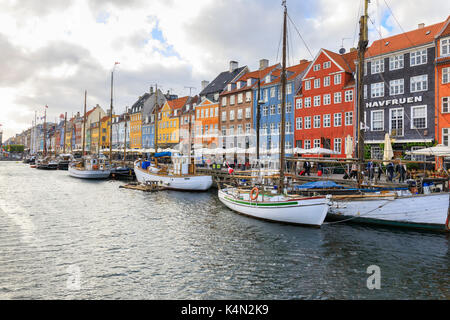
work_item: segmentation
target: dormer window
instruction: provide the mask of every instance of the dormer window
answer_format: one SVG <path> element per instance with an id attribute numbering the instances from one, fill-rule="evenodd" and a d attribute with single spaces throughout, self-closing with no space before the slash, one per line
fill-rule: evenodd
<path id="1" fill-rule="evenodd" d="M 271 79 L 271 76 L 269 75 L 268 74 L 265 78 L 265 82 L 268 83 L 270 83 Z"/>
<path id="2" fill-rule="evenodd" d="M 251 86 L 252 84 L 252 79 L 251 78 L 247 80 L 247 86 Z"/>
<path id="3" fill-rule="evenodd" d="M 441 39 L 440 43 L 441 45 L 440 52 L 440 56 L 445 56 L 450 55 L 450 36 L 449 38 Z"/>
<path id="4" fill-rule="evenodd" d="M 232 91 L 232 85 L 230 82 L 228 85 L 228 91 Z"/>
<path id="5" fill-rule="evenodd" d="M 241 83 L 239 80 L 237 83 L 237 89 L 240 89 L 241 87 Z"/>
<path id="6" fill-rule="evenodd" d="M 319 71 L 321 66 L 320 64 L 316 64 L 316 66 L 315 64 L 313 68 L 314 70 L 315 71 Z"/>

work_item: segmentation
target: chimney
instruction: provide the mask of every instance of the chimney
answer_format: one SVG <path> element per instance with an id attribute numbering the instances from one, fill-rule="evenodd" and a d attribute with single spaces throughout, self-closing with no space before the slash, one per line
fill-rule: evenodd
<path id="1" fill-rule="evenodd" d="M 261 59 L 259 62 L 259 70 L 262 70 L 268 67 L 269 63 L 269 60 L 265 59 Z"/>
<path id="2" fill-rule="evenodd" d="M 209 81 L 203 80 L 201 83 L 202 92 L 209 84 Z"/>
<path id="3" fill-rule="evenodd" d="M 309 61 L 306 59 L 301 59 L 300 62 L 300 64 L 306 63 Z"/>
<path id="4" fill-rule="evenodd" d="M 350 47 L 350 52 L 352 52 L 356 51 L 356 48 L 352 47 L 351 49 Z"/>
<path id="5" fill-rule="evenodd" d="M 418 29 L 420 29 L 424 28 L 425 24 L 423 23 L 419 23 L 418 25 Z"/>
<path id="6" fill-rule="evenodd" d="M 230 72 L 234 72 L 233 71 L 238 68 L 238 62 L 234 61 L 230 61 Z"/>
<path id="7" fill-rule="evenodd" d="M 151 85 L 150 90 L 150 94 L 153 94 L 154 93 L 153 88 Z"/>

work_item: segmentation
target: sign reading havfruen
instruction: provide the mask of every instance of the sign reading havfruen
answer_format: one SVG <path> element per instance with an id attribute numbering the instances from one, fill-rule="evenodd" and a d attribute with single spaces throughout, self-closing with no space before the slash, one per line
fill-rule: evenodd
<path id="1" fill-rule="evenodd" d="M 366 103 L 366 108 L 377 107 L 383 107 L 391 105 L 400 105 L 408 103 L 411 103 L 422 102 L 423 100 L 422 96 L 414 96 L 416 97 L 412 97 L 393 99 L 383 100 L 372 102 L 370 102 Z"/>

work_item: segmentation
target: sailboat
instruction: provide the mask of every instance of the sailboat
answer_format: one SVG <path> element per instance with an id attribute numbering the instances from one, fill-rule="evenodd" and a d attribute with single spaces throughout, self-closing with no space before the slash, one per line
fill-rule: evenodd
<path id="1" fill-rule="evenodd" d="M 351 195 L 332 195 L 331 204 L 327 219 L 389 226 L 414 228 L 448 232 L 450 228 L 449 193 L 444 192 L 421 194 L 414 194 L 409 191 L 388 191 L 388 193 L 377 192 L 368 194 L 363 192 Z M 363 80 L 364 60 L 368 42 L 368 0 L 365 0 L 365 12 L 360 21 L 360 37 L 358 47 L 358 98 L 357 102 L 358 108 L 358 155 L 360 168 L 358 178 L 358 187 L 361 187 L 362 175 L 364 160 L 364 131 L 362 127 L 364 111 L 363 90 Z"/>
<path id="2" fill-rule="evenodd" d="M 134 162 L 134 171 L 138 182 L 143 184 L 155 182 L 167 189 L 189 191 L 204 191 L 209 190 L 213 183 L 211 175 L 200 175 L 195 172 L 195 166 L 192 162 L 191 149 L 191 130 L 189 130 L 189 156 L 180 156 L 171 152 L 162 152 L 158 153 L 158 114 L 159 110 L 158 99 L 158 88 L 156 87 L 155 122 L 155 153 L 153 157 L 154 162 L 138 160 Z M 168 160 L 166 165 L 158 163 L 158 159 Z"/>
<path id="3" fill-rule="evenodd" d="M 87 93 L 85 90 L 84 117 L 83 132 L 82 159 L 77 161 L 71 162 L 68 168 L 69 175 L 73 177 L 85 179 L 105 179 L 109 177 L 111 171 L 107 160 L 105 156 L 99 154 L 95 155 L 85 156 L 85 136 L 86 114 L 86 101 Z M 99 148 L 100 148 L 100 143 L 98 144 Z M 100 131 L 99 136 L 100 138 Z"/>
<path id="4" fill-rule="evenodd" d="M 261 191 L 261 195 L 259 188 L 255 186 L 250 190 L 237 187 L 228 186 L 223 189 L 219 187 L 218 195 L 221 202 L 230 209 L 247 216 L 270 221 L 310 226 L 319 227 L 321 226 L 327 214 L 329 206 L 329 197 L 324 195 L 308 197 L 304 197 L 296 195 L 291 195 L 284 193 L 285 185 L 284 165 L 285 161 L 285 128 L 286 82 L 286 52 L 287 30 L 287 12 L 286 1 L 283 1 L 284 11 L 283 34 L 283 58 L 281 76 L 282 91 L 281 118 L 280 157 L 280 162 L 279 183 L 277 189 L 273 189 L 267 194 L 265 186 Z M 259 138 L 257 135 L 257 156 L 259 159 Z M 258 103 L 257 108 L 258 115 L 260 110 Z M 259 125 L 256 131 L 259 136 Z"/>

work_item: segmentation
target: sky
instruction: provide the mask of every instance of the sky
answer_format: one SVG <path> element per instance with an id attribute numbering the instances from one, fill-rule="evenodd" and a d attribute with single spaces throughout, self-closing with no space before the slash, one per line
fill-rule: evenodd
<path id="1" fill-rule="evenodd" d="M 156 84 L 164 91 L 183 96 L 200 93 L 202 80 L 212 81 L 219 73 L 228 69 L 230 60 L 238 61 L 240 66 L 247 65 L 251 71 L 258 68 L 260 59 L 268 59 L 271 64 L 281 61 L 280 45 L 282 26 L 282 0 L 48 0 L 0 0 L 0 123 L 4 133 L 2 141 L 32 126 L 35 113 L 41 117 L 47 104 L 47 121 L 54 121 L 65 112 L 70 116 L 78 112 L 82 113 L 84 105 L 84 91 L 87 90 L 88 109 L 98 104 L 106 110 L 110 106 L 111 74 L 116 61 L 120 63 L 114 68 L 114 113 L 120 113 Z M 289 19 L 289 36 L 288 64 L 292 65 L 303 59 L 312 60 L 322 47 L 337 52 L 342 46 L 348 50 L 357 46 L 358 21 L 362 11 L 362 0 L 287 0 Z M 369 8 L 369 39 L 373 40 L 417 28 L 418 23 L 433 24 L 445 20 L 450 13 L 450 2 L 446 0 L 371 0 Z"/>

